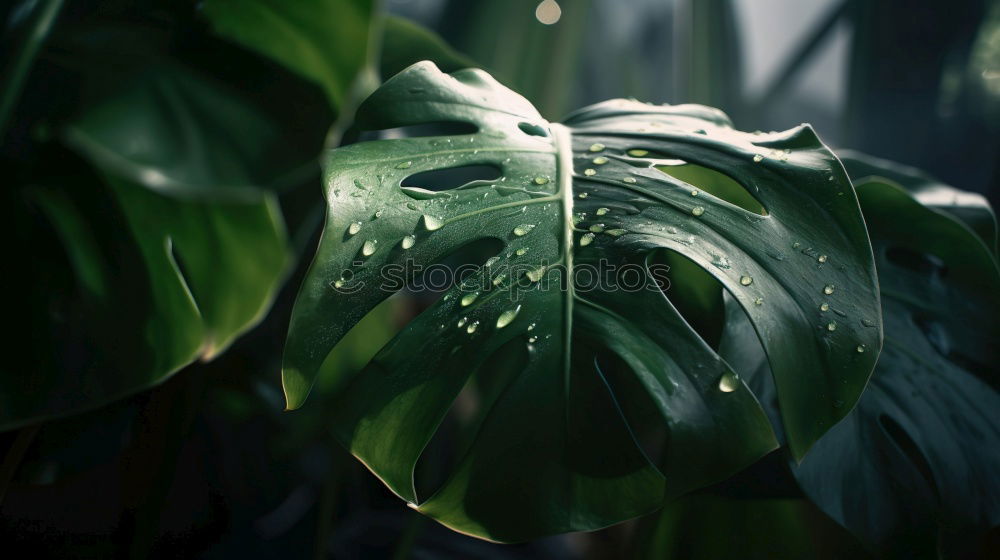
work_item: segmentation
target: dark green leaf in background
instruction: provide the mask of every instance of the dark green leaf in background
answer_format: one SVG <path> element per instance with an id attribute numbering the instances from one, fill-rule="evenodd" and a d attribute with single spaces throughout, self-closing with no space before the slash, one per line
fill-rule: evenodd
<path id="1" fill-rule="evenodd" d="M 992 211 L 974 194 L 947 187 L 911 169 L 850 152 L 844 162 L 859 175 L 856 188 L 872 241 L 878 267 L 885 326 L 885 344 L 868 387 L 853 411 L 821 440 L 793 472 L 804 491 L 821 509 L 881 554 L 916 557 L 937 549 L 954 551 L 977 546 L 976 536 L 1000 521 L 1000 433 L 997 429 L 1000 400 L 996 371 L 1000 278 L 994 256 L 984 242 L 992 238 Z M 781 405 L 769 380 L 766 359 L 742 313 L 730 303 L 722 354 L 728 358 L 740 358 L 749 383 L 773 418 Z M 982 239 L 969 227 L 981 225 Z M 902 178 L 905 188 L 885 177 Z M 955 216 L 971 219 L 970 224 L 959 221 Z"/>
<path id="2" fill-rule="evenodd" d="M 476 69 L 444 75 L 432 63 L 418 63 L 390 80 L 361 105 L 356 122 L 365 131 L 449 122 L 475 126 L 476 133 L 398 139 L 358 144 L 332 151 L 326 162 L 328 213 L 324 236 L 295 306 L 282 374 L 289 408 L 300 406 L 329 351 L 356 322 L 393 291 L 381 275 L 393 265 L 437 263 L 476 242 L 490 245 L 487 264 L 448 292 L 393 339 L 362 373 L 344 381 L 333 428 L 344 444 L 400 496 L 425 513 L 462 532 L 505 542 L 553 533 L 597 528 L 655 509 L 663 499 L 724 478 L 776 446 L 769 424 L 751 393 L 705 341 L 701 340 L 657 287 L 648 260 L 659 250 L 675 251 L 707 271 L 746 309 L 765 342 L 782 399 L 784 425 L 798 458 L 847 411 L 863 389 L 882 342 L 872 256 L 854 194 L 838 161 L 807 126 L 766 136 L 736 132 L 722 113 L 702 106 L 655 106 L 618 99 L 574 112 L 562 126 L 544 121 L 528 102 Z M 440 489 L 420 493 L 413 476 L 422 452 L 464 386 L 475 404 L 467 423 L 474 436 Z M 727 173 L 767 211 L 763 215 L 740 207 L 656 168 L 682 163 Z M 638 265 L 638 289 L 623 289 L 624 275 L 596 289 L 572 274 L 601 262 Z M 447 188 L 422 172 L 471 166 L 493 168 L 497 173 Z M 826 302 L 845 315 L 832 318 L 820 308 Z"/>
<path id="3" fill-rule="evenodd" d="M 290 142 L 281 135 L 287 132 L 255 107 L 223 86 L 173 64 L 161 64 L 126 77 L 113 94 L 105 97 L 70 123 L 65 132 L 66 140 L 95 164 L 154 191 L 189 199 L 214 200 L 263 201 L 266 190 L 295 185 L 313 172 L 315 165 L 310 158 L 286 149 Z"/>
<path id="4" fill-rule="evenodd" d="M 370 60 L 370 40 L 373 5 L 372 0 L 299 0 L 295 1 L 275 0 L 206 0 L 202 5 L 202 11 L 217 33 L 247 48 L 279 62 L 322 87 L 332 107 L 339 108 L 346 102 L 355 79 Z"/>

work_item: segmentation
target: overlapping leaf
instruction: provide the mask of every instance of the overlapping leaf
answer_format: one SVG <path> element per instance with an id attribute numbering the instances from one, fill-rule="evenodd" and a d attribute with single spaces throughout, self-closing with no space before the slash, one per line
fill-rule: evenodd
<path id="1" fill-rule="evenodd" d="M 791 447 L 798 457 L 849 409 L 864 386 L 882 342 L 872 255 L 855 197 L 839 162 L 807 126 L 766 136 L 736 132 L 721 112 L 701 106 L 656 106 L 620 99 L 574 112 L 563 125 L 543 121 L 529 103 L 477 69 L 443 74 L 433 64 L 420 62 L 388 81 L 361 106 L 356 122 L 367 131 L 448 122 L 473 126 L 473 133 L 368 142 L 335 150 L 327 157 L 325 186 L 329 208 L 324 236 L 297 300 L 287 343 L 283 377 L 289 408 L 299 407 L 329 351 L 361 317 L 397 288 L 386 271 L 435 264 L 475 243 L 492 243 L 492 257 L 415 319 L 359 374 L 343 381 L 333 429 L 340 439 L 396 493 L 421 511 L 458 530 L 494 540 L 520 540 L 556 532 L 597 528 L 655 509 L 663 499 L 724 478 L 776 446 L 769 424 L 753 395 L 709 345 L 699 338 L 663 293 L 652 264 L 658 251 L 676 251 L 713 275 L 746 310 L 765 343 L 778 388 Z M 413 476 L 422 452 L 463 388 L 464 417 L 473 437 L 459 450 L 462 456 L 439 489 L 419 494 Z M 666 164 L 727 174 L 764 207 L 764 214 L 743 209 L 658 169 Z M 421 173 L 467 166 L 493 166 L 500 174 L 441 192 Z M 580 271 L 598 271 L 618 266 L 601 284 L 581 279 Z"/>
<path id="2" fill-rule="evenodd" d="M 951 188 L 910 169 L 857 154 L 847 154 L 845 164 L 857 173 L 857 190 L 873 244 L 881 288 L 886 341 L 870 383 L 855 409 L 823 438 L 793 472 L 807 495 L 824 511 L 882 554 L 912 556 L 927 551 L 975 545 L 974 535 L 1000 522 L 1000 488 L 994 475 L 1000 467 L 1000 400 L 995 372 L 1000 286 L 997 264 L 987 244 L 994 238 L 992 210 L 976 195 Z M 780 406 L 769 378 L 766 360 L 741 312 L 730 304 L 722 355 L 740 357 L 749 374 L 749 383 L 774 418 Z M 941 543 L 939 537 L 952 534 L 957 542 Z M 955 216 L 972 219 L 968 225 Z M 977 237 L 975 226 L 985 237 Z"/>

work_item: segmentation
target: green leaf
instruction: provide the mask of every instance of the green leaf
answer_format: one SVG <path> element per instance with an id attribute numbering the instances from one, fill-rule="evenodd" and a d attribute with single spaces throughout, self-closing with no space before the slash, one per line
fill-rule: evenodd
<path id="1" fill-rule="evenodd" d="M 311 154 L 305 156 L 291 148 L 275 121 L 222 84 L 213 82 L 176 64 L 162 63 L 122 78 L 122 82 L 67 125 L 63 134 L 66 141 L 95 164 L 130 181 L 167 195 L 201 200 L 264 201 L 267 190 L 299 183 L 316 169 Z"/>
<path id="2" fill-rule="evenodd" d="M 971 531 L 984 531 L 1000 523 L 1000 431 L 996 341 L 1000 339 L 1000 272 L 990 250 L 967 226 L 920 200 L 924 193 L 910 194 L 897 185 L 873 179 L 856 186 L 877 257 L 885 321 L 886 343 L 869 387 L 854 412 L 825 436 L 794 473 L 805 491 L 828 514 L 874 547 L 909 552 L 937 549 L 938 526 L 960 535 Z M 970 193 L 949 189 L 955 200 L 972 198 Z M 937 196 L 945 195 L 944 186 L 937 186 Z"/>
<path id="3" fill-rule="evenodd" d="M 167 197 L 111 175 L 91 179 L 76 167 L 75 174 L 60 173 L 25 190 L 27 208 L 14 208 L 15 212 L 38 216 L 34 223 L 20 225 L 18 231 L 36 240 L 35 250 L 54 249 L 44 261 L 29 253 L 18 253 L 21 265 L 34 272 L 21 288 L 30 302 L 23 318 L 27 333 L 13 336 L 27 358 L 15 358 L 9 366 L 14 371 L 0 380 L 0 430 L 92 408 L 157 384 L 196 359 L 210 360 L 258 322 L 268 308 L 290 262 L 282 219 L 273 197 L 252 203 L 185 201 Z M 59 255 L 60 245 L 66 256 L 65 265 Z"/>
<path id="4" fill-rule="evenodd" d="M 779 388 L 793 451 L 799 456 L 847 411 L 864 387 L 880 345 L 878 297 L 870 248 L 853 191 L 839 162 L 807 126 L 766 136 L 736 132 L 722 112 L 702 106 L 656 106 L 619 99 L 574 112 L 563 125 L 545 122 L 528 102 L 477 69 L 446 74 L 424 61 L 389 80 L 361 105 L 356 122 L 365 131 L 450 122 L 476 126 L 476 133 L 376 141 L 339 148 L 327 154 L 325 182 L 329 207 L 324 235 L 296 302 L 286 347 L 283 381 L 289 408 L 300 407 L 329 351 L 358 320 L 399 286 L 390 285 L 394 266 L 429 266 L 474 247 L 492 246 L 486 261 L 411 322 L 341 392 L 332 430 L 392 490 L 420 511 L 457 530 L 493 540 L 514 541 L 563 531 L 595 529 L 647 512 L 668 498 L 724 478 L 776 447 L 770 425 L 753 396 L 722 359 L 688 325 L 660 289 L 651 255 L 664 249 L 681 254 L 711 274 L 746 310 L 764 339 Z M 459 401 L 474 405 L 461 416 L 472 435 L 440 488 L 424 491 L 413 484 L 416 463 L 463 388 Z M 759 200 L 767 215 L 747 211 L 655 168 L 678 160 L 728 174 Z M 419 174 L 464 166 L 493 166 L 500 175 L 437 192 L 434 177 Z M 833 332 L 819 304 L 827 301 L 848 315 Z M 580 271 L 606 269 L 618 266 L 599 286 L 580 277 Z M 860 343 L 874 350 L 861 354 L 853 350 Z"/>
<path id="5" fill-rule="evenodd" d="M 436 34 L 413 22 L 397 16 L 386 15 L 383 22 L 383 35 L 381 53 L 380 69 L 383 76 L 392 76 L 414 63 L 424 60 L 431 60 L 444 71 L 449 72 L 476 66 L 472 59 L 454 50 Z"/>
<path id="6" fill-rule="evenodd" d="M 941 528 L 956 535 L 961 547 L 975 542 L 968 537 L 1000 523 L 1000 486 L 995 475 L 1000 468 L 1000 428 L 995 411 L 1000 410 L 995 343 L 1000 332 L 995 316 L 1000 312 L 1000 275 L 990 250 L 974 232 L 937 204 L 943 200 L 975 200 L 971 194 L 938 184 L 930 205 L 920 198 L 927 190 L 909 190 L 886 179 L 870 178 L 857 182 L 857 190 L 871 237 L 878 268 L 885 325 L 885 344 L 870 382 L 855 409 L 816 444 L 808 456 L 793 471 L 804 491 L 820 508 L 882 555 L 913 556 L 950 547 L 937 543 Z M 730 303 L 722 355 L 740 357 L 750 385 L 773 418 L 778 413 L 764 355 L 743 314 Z M 886 177 L 899 167 L 883 168 L 872 163 L 866 175 Z M 851 166 L 858 161 L 878 161 L 851 153 Z M 866 353 L 871 349 L 859 346 L 857 350 Z"/>
<path id="7" fill-rule="evenodd" d="M 320 85 L 326 93 L 332 107 L 338 108 L 344 105 L 354 81 L 368 61 L 373 4 L 372 0 L 299 0 L 292 2 L 280 0 L 207 0 L 200 5 L 205 16 L 218 34 L 274 60 Z"/>
<path id="8" fill-rule="evenodd" d="M 856 185 L 880 178 L 887 179 L 903 187 L 919 202 L 925 206 L 947 213 L 965 223 L 995 252 L 997 248 L 997 221 L 992 208 L 987 200 L 980 194 L 956 189 L 935 179 L 918 169 L 858 152 L 843 149 L 838 153 Z"/>

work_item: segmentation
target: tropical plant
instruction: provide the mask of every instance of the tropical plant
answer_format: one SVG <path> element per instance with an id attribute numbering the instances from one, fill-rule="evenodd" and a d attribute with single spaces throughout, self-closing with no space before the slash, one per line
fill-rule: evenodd
<path id="1" fill-rule="evenodd" d="M 386 82 L 359 107 L 356 124 L 366 131 L 442 123 L 471 128 L 469 133 L 359 143 L 331 152 L 326 161 L 327 218 L 324 235 L 297 301 L 286 349 L 282 380 L 290 409 L 299 407 L 330 349 L 366 312 L 403 285 L 386 283 L 386 270 L 427 267 L 475 242 L 492 241 L 481 267 L 414 320 L 357 376 L 341 380 L 334 429 L 341 441 L 395 492 L 419 510 L 461 531 L 505 542 L 557 532 L 596 529 L 657 508 L 663 500 L 725 478 L 775 448 L 777 443 L 756 399 L 724 360 L 689 326 L 657 286 L 648 266 L 659 250 L 672 251 L 692 261 L 732 293 L 760 333 L 778 389 L 787 444 L 797 460 L 851 408 L 861 392 L 881 347 L 880 315 L 872 255 L 853 189 L 840 163 L 808 127 L 768 135 L 737 133 L 722 113 L 703 106 L 655 106 L 617 99 L 577 111 L 560 124 L 545 122 L 527 101 L 476 69 L 444 74 L 431 63 L 418 63 Z M 413 473 L 424 449 L 464 385 L 477 405 L 462 427 L 471 432 L 446 483 L 419 496 Z M 605 285 L 580 280 L 577 269 L 599 270 L 603 263 L 642 265 L 640 281 L 629 290 L 621 273 Z M 434 173 L 473 166 L 492 167 L 494 177 L 447 185 Z M 732 203 L 705 176 L 740 192 L 750 209 Z"/>
<path id="2" fill-rule="evenodd" d="M 742 542 L 769 556 L 915 557 L 984 555 L 983 535 L 1000 524 L 1000 398 L 995 370 L 1000 302 L 996 220 L 985 198 L 944 184 L 915 169 L 845 150 L 831 151 L 807 124 L 781 132 L 740 132 L 723 112 L 703 105 L 656 105 L 620 99 L 590 105 L 554 122 L 576 95 L 566 84 L 578 58 L 598 68 L 620 56 L 615 48 L 577 45 L 590 28 L 583 9 L 566 10 L 563 34 L 532 27 L 519 45 L 504 45 L 538 2 L 448 3 L 453 34 L 518 95 L 425 28 L 383 12 L 374 0 L 208 0 L 191 4 L 42 0 L 6 7 L 0 99 L 0 157 L 10 185 L 3 193 L 13 325 L 0 392 L 0 534 L 16 542 L 46 527 L 30 518 L 39 491 L 60 495 L 72 480 L 114 495 L 108 540 L 84 531 L 99 552 L 148 556 L 166 532 L 169 498 L 184 479 L 175 473 L 195 440 L 214 461 L 198 499 L 229 488 L 225 524 L 248 528 L 224 549 L 243 554 L 247 540 L 285 552 L 307 529 L 321 558 L 358 523 L 405 556 L 421 533 L 435 532 L 442 555 L 520 554 L 426 522 L 425 516 L 480 539 L 508 542 L 605 527 L 645 514 L 625 530 L 599 532 L 637 558 L 743 556 Z M 811 40 L 760 101 L 736 100 L 735 41 L 706 31 L 733 23 L 732 5 L 700 1 L 690 6 L 693 35 L 678 38 L 689 65 L 675 71 L 680 96 L 730 108 L 738 120 L 773 109 L 817 40 Z M 379 502 L 376 478 L 404 502 L 399 527 L 371 514 Z M 990 35 L 983 30 L 966 80 L 974 84 L 988 64 Z M 616 68 L 605 89 L 653 64 L 655 50 Z M 849 14 L 847 2 L 831 11 L 817 38 Z M 280 365 L 287 410 L 283 416 L 276 374 Z M 714 539 L 720 524 L 740 539 Z M 315 527 L 301 521 L 315 501 Z M 549 52 L 548 65 L 526 56 Z"/>

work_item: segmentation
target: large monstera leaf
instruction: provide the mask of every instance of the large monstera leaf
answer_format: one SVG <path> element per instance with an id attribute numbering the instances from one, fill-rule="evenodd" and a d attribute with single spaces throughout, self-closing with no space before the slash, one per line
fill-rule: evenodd
<path id="1" fill-rule="evenodd" d="M 975 204 L 977 196 L 930 180 L 909 182 L 892 167 L 857 182 L 857 190 L 872 238 L 882 291 L 886 341 L 871 382 L 854 412 L 822 439 L 794 473 L 805 491 L 826 512 L 878 549 L 910 556 L 924 550 L 970 546 L 969 534 L 1000 525 L 1000 401 L 996 340 L 1000 339 L 1000 271 L 991 248 L 996 236 L 989 205 Z M 893 179 L 908 183 L 905 190 Z M 945 535 L 943 544 L 932 542 Z"/>
<path id="2" fill-rule="evenodd" d="M 791 448 L 799 457 L 852 406 L 864 387 L 881 345 L 880 312 L 871 252 L 855 195 L 839 162 L 807 126 L 765 136 L 736 132 L 721 112 L 702 106 L 656 106 L 619 99 L 574 112 L 563 124 L 545 122 L 527 101 L 477 69 L 445 74 L 426 61 L 412 66 L 388 81 L 361 105 L 356 120 L 365 131 L 441 123 L 472 125 L 473 133 L 367 142 L 336 149 L 327 156 L 325 185 L 329 207 L 324 234 L 295 306 L 284 358 L 283 380 L 289 408 L 299 408 L 331 348 L 376 304 L 400 288 L 385 271 L 436 264 L 474 243 L 492 239 L 493 256 L 406 326 L 359 375 L 342 380 L 333 431 L 386 485 L 415 508 L 457 530 L 498 541 L 522 540 L 550 533 L 599 528 L 655 509 L 663 499 L 724 478 L 777 446 L 770 425 L 752 393 L 665 297 L 654 266 L 661 250 L 679 253 L 712 275 L 745 308 L 766 346 L 780 395 Z M 472 434 L 441 486 L 419 494 L 413 475 L 422 453 L 464 387 L 458 412 L 471 419 Z M 736 206 L 657 168 L 680 165 L 733 178 L 766 210 L 759 214 Z M 440 191 L 426 172 L 470 166 L 495 166 L 500 175 Z M 581 279 L 612 265 L 641 273 L 605 274 L 603 284 Z M 822 306 L 834 306 L 842 315 L 824 313 Z"/>
<path id="3" fill-rule="evenodd" d="M 1000 411 L 995 342 L 1000 334 L 1000 274 L 989 244 L 995 237 L 992 211 L 978 195 L 949 187 L 915 170 L 852 152 L 843 161 L 857 176 L 855 183 L 872 242 L 878 268 L 885 325 L 885 344 L 868 387 L 853 411 L 816 444 L 807 457 L 792 469 L 803 490 L 819 507 L 881 555 L 916 557 L 930 551 L 976 546 L 974 535 L 1000 523 L 1000 485 L 995 474 L 1000 468 Z M 739 356 L 749 384 L 775 419 L 779 407 L 764 355 L 743 313 L 729 301 L 727 326 L 722 346 L 722 356 Z"/>

